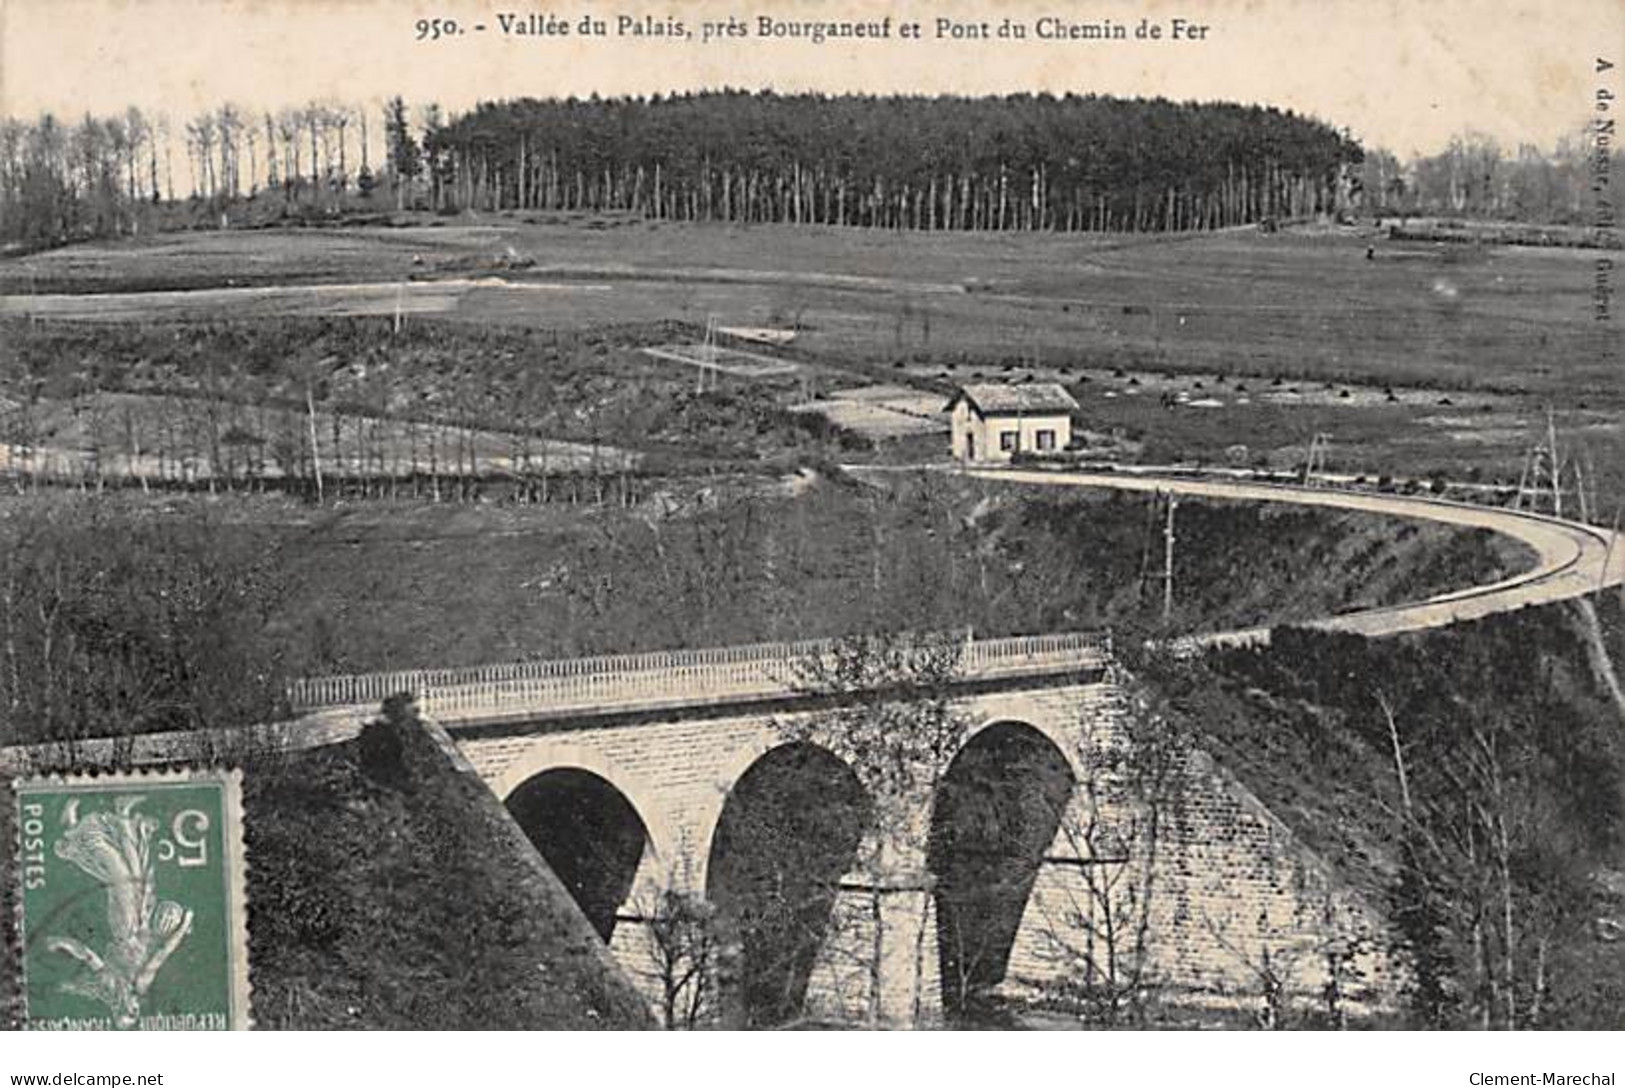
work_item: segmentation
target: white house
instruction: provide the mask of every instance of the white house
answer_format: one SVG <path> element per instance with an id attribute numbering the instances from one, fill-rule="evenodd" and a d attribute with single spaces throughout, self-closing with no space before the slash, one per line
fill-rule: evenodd
<path id="1" fill-rule="evenodd" d="M 961 387 L 943 410 L 951 412 L 951 446 L 953 458 L 969 462 L 1009 462 L 1017 452 L 1044 453 L 1065 450 L 1072 440 L 1072 412 L 1079 408 L 1076 401 L 1061 384 L 1036 382 L 1018 385 L 996 384 L 974 384 Z"/>

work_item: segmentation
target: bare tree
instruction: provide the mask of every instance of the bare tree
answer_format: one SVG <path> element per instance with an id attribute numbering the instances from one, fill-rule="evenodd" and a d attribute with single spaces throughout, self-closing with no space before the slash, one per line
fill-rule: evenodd
<path id="1" fill-rule="evenodd" d="M 188 149 L 193 159 L 193 195 L 211 200 L 217 193 L 217 189 L 213 155 L 217 139 L 216 119 L 213 114 L 199 114 L 187 126 Z"/>
<path id="2" fill-rule="evenodd" d="M 259 185 L 258 147 L 260 138 L 259 129 L 255 125 L 245 124 L 243 131 L 243 136 L 249 153 L 250 163 L 247 186 L 247 195 L 253 197 L 257 192 Z"/>
<path id="3" fill-rule="evenodd" d="M 305 106 L 301 112 L 301 119 L 308 133 L 310 156 L 310 179 L 315 201 L 320 204 L 323 185 L 322 153 L 326 129 L 326 111 L 320 103 L 312 102 Z"/>
<path id="4" fill-rule="evenodd" d="M 706 1022 L 717 1011 L 715 990 L 718 953 L 714 908 L 697 894 L 673 885 L 661 890 L 651 911 L 647 911 L 649 971 L 660 990 L 661 1021 L 667 1030 L 691 1030 Z"/>
<path id="5" fill-rule="evenodd" d="M 221 166 L 219 181 L 221 195 L 232 200 L 240 193 L 239 146 L 244 125 L 241 113 L 235 105 L 228 103 L 220 106 L 216 116 Z"/>
<path id="6" fill-rule="evenodd" d="M 304 121 L 304 114 L 296 109 L 284 109 L 276 115 L 275 122 L 276 134 L 282 145 L 281 165 L 282 169 L 282 183 L 289 202 L 295 199 L 302 177 L 301 141 L 300 136 Z"/>
<path id="7" fill-rule="evenodd" d="M 332 185 L 336 193 L 341 194 L 346 190 L 348 183 L 346 148 L 348 127 L 352 118 L 352 109 L 348 105 L 336 102 L 326 107 L 326 118 L 329 129 L 335 134 L 338 160 L 337 170 L 332 179 Z"/>

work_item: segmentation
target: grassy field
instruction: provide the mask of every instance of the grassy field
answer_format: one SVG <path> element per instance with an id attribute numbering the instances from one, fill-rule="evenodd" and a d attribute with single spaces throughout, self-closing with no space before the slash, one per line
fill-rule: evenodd
<path id="1" fill-rule="evenodd" d="M 396 228 L 196 233 L 66 249 L 0 262 L 0 286 L 10 312 L 176 320 L 392 313 L 399 304 L 408 320 L 587 331 L 611 324 L 677 322 L 694 331 L 708 322 L 799 330 L 786 356 L 935 390 L 967 378 L 1062 378 L 1078 391 L 1090 430 L 1139 451 L 1142 459 L 1293 464 L 1317 432 L 1331 435 L 1330 467 L 1376 475 L 1452 475 L 1515 483 L 1528 447 L 1543 439 L 1550 407 L 1563 446 L 1595 483 L 1603 519 L 1625 493 L 1625 388 L 1611 327 L 1591 319 L 1592 268 L 1584 254 L 1559 250 L 1392 241 L 1350 230 L 1150 237 L 887 233 L 823 228 L 735 227 L 509 215 L 427 220 Z M 27 300 L 32 292 L 328 284 L 326 291 L 226 291 L 132 299 Z"/>
<path id="2" fill-rule="evenodd" d="M 1387 242 L 1344 232 L 1262 234 L 1248 230 L 1196 236 L 898 234 L 825 228 L 725 227 L 629 222 L 594 228 L 588 222 L 537 224 L 507 216 L 398 229 L 201 233 L 52 251 L 0 264 L 0 289 L 13 296 L 60 289 L 124 291 L 166 281 L 189 287 L 258 283 L 389 283 L 438 275 L 465 280 L 483 264 L 511 283 L 558 281 L 609 285 L 598 305 L 583 305 L 583 292 L 474 288 L 455 312 L 552 324 L 562 315 L 612 308 L 626 320 L 670 318 L 686 297 L 727 317 L 726 323 L 770 326 L 800 316 L 808 349 L 885 352 L 898 345 L 948 357 L 960 349 L 1018 357 L 1035 349 L 1114 363 L 1111 354 L 1166 356 L 1187 371 L 1218 364 L 1232 372 L 1291 373 L 1453 388 L 1488 387 L 1537 391 L 1597 370 L 1607 330 L 1591 328 L 1590 265 L 1583 255 L 1548 250 Z"/>

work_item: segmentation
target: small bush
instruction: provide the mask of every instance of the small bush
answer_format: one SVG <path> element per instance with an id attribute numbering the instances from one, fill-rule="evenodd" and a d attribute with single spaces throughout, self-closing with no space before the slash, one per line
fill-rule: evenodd
<path id="1" fill-rule="evenodd" d="M 416 715 L 411 694 L 391 695 L 383 704 L 382 717 L 366 723 L 358 737 L 358 762 L 363 775 L 372 782 L 387 786 L 397 786 L 405 780 L 407 774 L 401 730 L 412 725 Z"/>

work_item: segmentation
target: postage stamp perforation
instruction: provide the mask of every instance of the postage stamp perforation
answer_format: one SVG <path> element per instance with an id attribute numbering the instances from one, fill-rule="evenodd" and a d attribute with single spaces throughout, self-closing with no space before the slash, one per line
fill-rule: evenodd
<path id="1" fill-rule="evenodd" d="M 21 967 L 23 960 L 22 929 L 22 899 L 18 883 L 8 871 L 0 880 L 0 928 L 0 984 L 5 987 L 0 993 L 0 1026 L 8 1030 L 19 1030 L 24 1018 L 24 993 L 21 983 Z M 9 824 L 10 863 L 15 866 L 22 855 L 22 824 L 17 818 L 15 780 L 9 775 L 0 775 L 0 821 Z"/>

